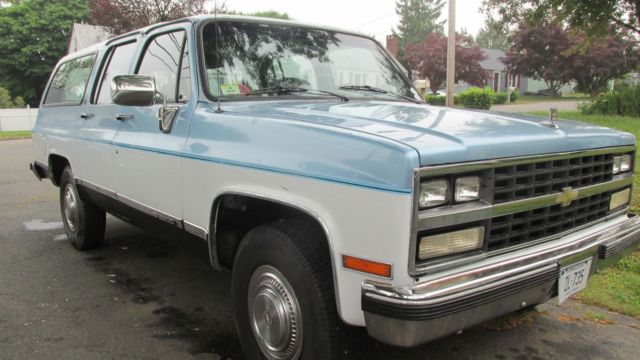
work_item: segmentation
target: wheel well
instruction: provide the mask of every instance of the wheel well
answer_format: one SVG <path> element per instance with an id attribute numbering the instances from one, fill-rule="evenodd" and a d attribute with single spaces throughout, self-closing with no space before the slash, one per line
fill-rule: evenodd
<path id="1" fill-rule="evenodd" d="M 225 268 L 231 268 L 239 245 L 244 236 L 252 229 L 258 226 L 279 220 L 292 219 L 303 220 L 309 224 L 309 231 L 317 231 L 322 234 L 323 242 L 328 254 L 331 254 L 326 232 L 318 220 L 307 213 L 291 206 L 277 202 L 244 195 L 229 194 L 221 196 L 214 202 L 210 228 L 212 232 L 210 246 L 216 246 L 212 249 L 214 265 Z"/>
<path id="2" fill-rule="evenodd" d="M 65 168 L 69 165 L 69 161 L 65 157 L 58 155 L 53 154 L 49 156 L 49 167 L 51 176 L 51 180 L 55 186 L 59 186 L 61 176 Z"/>

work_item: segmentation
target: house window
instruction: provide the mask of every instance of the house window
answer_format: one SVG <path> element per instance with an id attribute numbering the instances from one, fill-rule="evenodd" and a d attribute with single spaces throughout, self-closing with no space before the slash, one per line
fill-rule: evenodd
<path id="1" fill-rule="evenodd" d="M 510 87 L 519 88 L 520 82 L 520 75 L 510 74 L 507 75 L 507 79 L 505 82 L 506 87 Z"/>

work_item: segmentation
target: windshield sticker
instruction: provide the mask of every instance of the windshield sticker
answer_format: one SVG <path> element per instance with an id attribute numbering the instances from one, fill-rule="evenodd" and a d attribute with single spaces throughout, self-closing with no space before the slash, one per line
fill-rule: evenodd
<path id="1" fill-rule="evenodd" d="M 237 95 L 241 94 L 240 88 L 239 87 L 237 83 L 234 83 L 230 84 L 222 84 L 220 85 L 221 91 L 223 95 Z"/>

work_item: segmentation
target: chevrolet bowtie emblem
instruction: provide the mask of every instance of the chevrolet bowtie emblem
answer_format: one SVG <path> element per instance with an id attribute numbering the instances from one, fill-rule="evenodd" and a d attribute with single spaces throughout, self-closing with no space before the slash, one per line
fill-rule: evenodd
<path id="1" fill-rule="evenodd" d="M 578 198 L 578 190 L 574 190 L 570 187 L 567 187 L 563 188 L 562 193 L 558 194 L 558 195 L 555 202 L 561 205 L 561 207 L 565 207 L 570 206 L 572 202 Z"/>

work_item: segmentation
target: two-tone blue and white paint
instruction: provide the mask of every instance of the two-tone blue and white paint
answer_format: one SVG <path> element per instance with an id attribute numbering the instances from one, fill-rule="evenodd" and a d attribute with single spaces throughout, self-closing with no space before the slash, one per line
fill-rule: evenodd
<path id="1" fill-rule="evenodd" d="M 214 201 L 224 194 L 245 194 L 275 201 L 300 209 L 319 221 L 325 230 L 331 251 L 338 308 L 341 318 L 348 324 L 364 326 L 364 318 L 360 305 L 362 281 L 371 279 L 401 286 L 420 281 L 407 273 L 414 196 L 412 192 L 414 170 L 424 166 L 628 145 L 636 143 L 632 135 L 597 126 L 561 120 L 559 130 L 544 126 L 541 118 L 459 110 L 393 101 L 350 101 L 304 98 L 297 100 L 226 101 L 221 104 L 223 112 L 215 112 L 218 105 L 205 98 L 197 59 L 191 56 L 192 98 L 181 107 L 171 132 L 167 135 L 158 129 L 157 115 L 160 104 L 144 108 L 113 105 L 95 105 L 87 101 L 95 85 L 99 66 L 94 66 L 84 100 L 79 106 L 42 107 L 32 135 L 36 160 L 46 165 L 51 154 L 67 158 L 77 178 L 180 220 L 209 234 Z M 392 279 L 374 279 L 369 275 L 343 269 L 340 258 L 346 254 L 392 264 Z M 202 17 L 142 32 L 110 42 L 108 46 L 137 38 L 141 54 L 145 41 L 156 33 L 181 28 L 186 31 L 191 48 L 198 48 L 195 31 Z M 95 52 L 100 56 L 108 47 L 103 43 L 68 56 L 61 61 Z M 126 121 L 116 121 L 114 113 L 131 115 Z M 88 119 L 80 118 L 86 112 L 94 115 Z M 132 59 L 131 74 L 136 63 Z"/>

